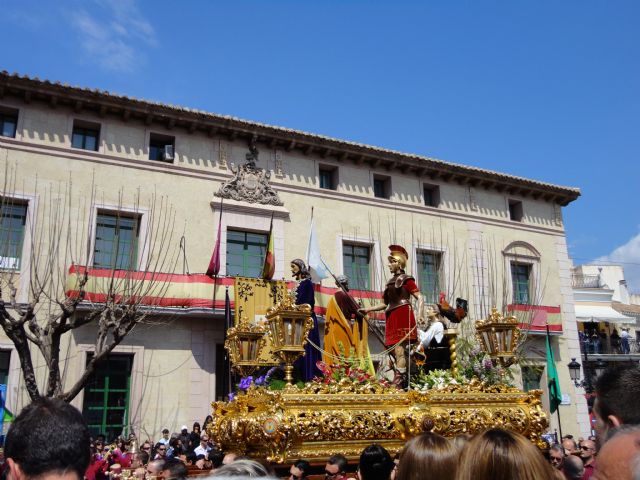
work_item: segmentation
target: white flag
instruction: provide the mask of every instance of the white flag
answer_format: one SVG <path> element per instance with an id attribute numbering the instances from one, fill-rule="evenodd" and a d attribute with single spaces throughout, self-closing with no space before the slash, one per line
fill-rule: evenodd
<path id="1" fill-rule="evenodd" d="M 330 275 L 322 260 L 314 227 L 313 219 L 312 217 L 307 255 L 308 265 L 313 280 L 316 282 L 329 277 Z"/>

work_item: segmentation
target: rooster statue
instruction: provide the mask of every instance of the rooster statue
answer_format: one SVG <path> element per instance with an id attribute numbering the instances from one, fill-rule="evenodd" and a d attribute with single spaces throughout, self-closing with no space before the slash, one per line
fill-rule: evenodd
<path id="1" fill-rule="evenodd" d="M 445 294 L 442 291 L 439 296 L 439 300 L 437 304 L 440 314 L 454 323 L 460 323 L 467 316 L 468 310 L 468 301 L 464 299 L 460 298 L 456 298 L 456 304 L 454 309 L 448 302 L 447 303 Z"/>

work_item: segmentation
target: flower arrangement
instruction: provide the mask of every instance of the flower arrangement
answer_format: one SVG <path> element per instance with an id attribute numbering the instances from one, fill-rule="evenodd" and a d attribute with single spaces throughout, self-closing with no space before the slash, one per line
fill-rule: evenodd
<path id="1" fill-rule="evenodd" d="M 255 378 L 251 375 L 241 378 L 239 382 L 236 386 L 238 392 L 233 392 L 229 393 L 229 401 L 233 401 L 238 394 L 244 393 L 252 387 L 262 387 L 271 390 L 282 390 L 286 383 L 282 378 L 282 368 L 277 366 L 271 368 L 263 375 L 258 376 Z"/>
<path id="2" fill-rule="evenodd" d="M 428 372 L 421 371 L 412 378 L 410 385 L 413 389 L 423 392 L 433 389 L 439 390 L 444 388 L 449 385 L 455 385 L 467 383 L 467 379 L 459 375 L 457 376 L 453 376 L 450 370 L 440 370 L 436 369 Z"/>
<path id="3" fill-rule="evenodd" d="M 386 380 L 380 379 L 359 367 L 361 360 L 350 356 L 349 358 L 341 356 L 339 363 L 328 366 L 325 362 L 321 361 L 316 362 L 316 366 L 323 373 L 322 377 L 314 377 L 312 383 L 329 385 L 334 384 L 346 384 L 371 385 L 375 384 L 384 387 L 390 387 L 393 385 Z"/>

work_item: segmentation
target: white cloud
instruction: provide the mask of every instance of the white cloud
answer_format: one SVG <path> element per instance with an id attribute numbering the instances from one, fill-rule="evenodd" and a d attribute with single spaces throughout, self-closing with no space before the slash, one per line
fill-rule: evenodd
<path id="1" fill-rule="evenodd" d="M 69 19 L 71 24 L 80 34 L 81 45 L 92 61 L 107 70 L 122 72 L 131 72 L 143 58 L 142 48 L 157 45 L 155 32 L 151 24 L 141 15 L 134 0 L 97 0 L 93 3 L 99 11 L 91 13 L 85 9 L 81 9 L 70 14 Z"/>
<path id="2" fill-rule="evenodd" d="M 610 253 L 595 260 L 594 263 L 601 262 L 599 263 L 609 262 L 621 264 L 623 266 L 625 275 L 630 291 L 636 293 L 640 293 L 640 233 L 633 237 L 625 244 L 616 248 Z"/>

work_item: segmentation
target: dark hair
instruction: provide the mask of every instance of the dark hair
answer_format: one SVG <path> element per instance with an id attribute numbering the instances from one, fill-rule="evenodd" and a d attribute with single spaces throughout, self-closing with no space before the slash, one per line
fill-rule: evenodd
<path id="1" fill-rule="evenodd" d="M 307 460 L 297 459 L 293 464 L 294 467 L 300 469 L 302 472 L 301 478 L 308 476 L 310 469 L 310 464 Z"/>
<path id="2" fill-rule="evenodd" d="M 90 434 L 81 413 L 74 407 L 59 399 L 39 398 L 23 409 L 10 426 L 5 443 L 5 457 L 13 459 L 28 477 L 35 477 L 51 472 L 74 471 L 81 480 L 90 462 Z"/>
<path id="3" fill-rule="evenodd" d="M 290 262 L 290 264 L 296 265 L 300 270 L 300 278 L 302 279 L 310 277 L 310 274 L 308 269 L 303 259 L 295 259 Z"/>
<path id="4" fill-rule="evenodd" d="M 337 454 L 332 456 L 328 459 L 327 463 L 331 465 L 336 465 L 338 468 L 338 472 L 346 472 L 346 469 L 348 465 L 348 461 L 346 457 L 341 454 Z"/>
<path id="5" fill-rule="evenodd" d="M 388 480 L 391 473 L 395 465 L 388 451 L 383 447 L 377 444 L 372 444 L 364 449 L 360 457 L 359 470 L 363 480 Z"/>
<path id="6" fill-rule="evenodd" d="M 146 465 L 149 461 L 149 459 L 150 457 L 148 452 L 140 450 L 136 455 L 136 458 L 144 465 Z"/>
<path id="7" fill-rule="evenodd" d="M 640 396 L 640 367 L 633 365 L 622 365 L 616 364 L 615 368 L 608 368 L 596 381 L 596 391 L 597 397 L 595 409 L 599 417 L 606 422 L 609 415 L 614 415 L 624 424 L 640 424 L 640 402 L 637 401 Z"/>
<path id="8" fill-rule="evenodd" d="M 213 468 L 219 468 L 222 464 L 225 454 L 221 450 L 215 449 L 213 449 L 209 451 L 208 456 L 209 459 L 212 463 Z"/>
<path id="9" fill-rule="evenodd" d="M 411 439 L 401 451 L 396 480 L 418 480 L 424 477 L 426 471 L 430 477 L 442 480 L 451 480 L 455 478 L 460 451 L 452 442 L 440 435 L 430 432 L 425 432 Z"/>
<path id="10" fill-rule="evenodd" d="M 182 461 L 176 458 L 170 458 L 172 459 L 166 460 L 162 468 L 162 471 L 169 471 L 170 474 L 169 479 L 183 479 L 187 477 L 188 473 L 187 467 L 185 465 Z"/>
<path id="11" fill-rule="evenodd" d="M 162 432 L 163 434 L 168 433 L 169 433 L 169 429 L 166 428 L 162 430 Z"/>
<path id="12" fill-rule="evenodd" d="M 199 422 L 194 422 L 192 429 L 192 431 L 195 431 L 196 426 L 200 431 L 201 428 Z"/>

